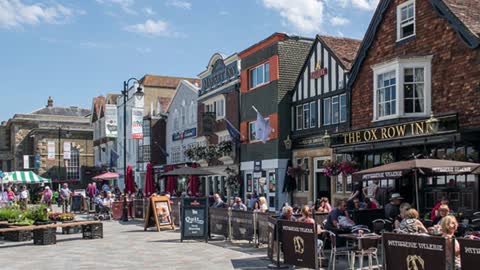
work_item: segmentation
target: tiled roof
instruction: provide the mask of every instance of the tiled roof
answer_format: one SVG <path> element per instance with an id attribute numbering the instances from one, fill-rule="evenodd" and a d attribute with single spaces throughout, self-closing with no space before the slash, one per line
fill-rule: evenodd
<path id="1" fill-rule="evenodd" d="M 320 39 L 332 50 L 342 63 L 346 69 L 350 70 L 354 61 L 361 43 L 361 40 L 354 39 L 341 37 L 323 36 L 319 36 Z"/>
<path id="2" fill-rule="evenodd" d="M 76 107 L 70 106 L 72 107 L 47 107 L 40 109 L 36 110 L 30 114 L 43 115 L 52 115 L 58 116 L 79 117 L 84 117 L 89 115 L 90 114 L 90 110 L 82 108 Z"/>
<path id="3" fill-rule="evenodd" d="M 145 86 L 176 89 L 176 88 L 181 80 L 186 80 L 192 83 L 192 84 L 196 84 L 200 85 L 201 84 L 201 80 L 193 78 L 172 77 L 168 76 L 146 75 L 139 81 Z"/>
<path id="4" fill-rule="evenodd" d="M 480 0 L 443 0 L 444 2 L 454 15 L 475 35 L 480 38 Z"/>
<path id="5" fill-rule="evenodd" d="M 112 94 L 110 93 L 106 95 L 106 104 L 117 104 L 117 98 L 122 95 L 120 94 Z"/>

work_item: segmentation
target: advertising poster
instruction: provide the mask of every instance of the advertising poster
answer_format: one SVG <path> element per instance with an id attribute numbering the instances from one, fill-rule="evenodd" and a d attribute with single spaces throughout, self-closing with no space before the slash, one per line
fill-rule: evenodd
<path id="1" fill-rule="evenodd" d="M 63 149 L 63 158 L 66 160 L 70 160 L 71 158 L 71 143 L 69 142 L 64 142 Z"/>
<path id="2" fill-rule="evenodd" d="M 50 160 L 55 160 L 55 142 L 53 141 L 48 141 L 47 144 L 47 151 L 48 155 L 47 159 Z"/>
<path id="3" fill-rule="evenodd" d="M 143 109 L 139 108 L 132 108 L 132 129 L 131 127 L 132 133 L 132 138 L 135 139 L 142 139 L 143 137 Z"/>
<path id="4" fill-rule="evenodd" d="M 27 155 L 23 155 L 23 159 L 24 169 L 29 169 L 29 162 L 30 164 L 29 160 L 29 156 Z"/>
<path id="5" fill-rule="evenodd" d="M 117 121 L 117 109 L 116 105 L 108 104 L 106 104 L 105 117 L 105 129 L 106 129 L 105 133 L 106 137 L 115 138 L 117 137 L 117 128 L 118 130 Z"/>

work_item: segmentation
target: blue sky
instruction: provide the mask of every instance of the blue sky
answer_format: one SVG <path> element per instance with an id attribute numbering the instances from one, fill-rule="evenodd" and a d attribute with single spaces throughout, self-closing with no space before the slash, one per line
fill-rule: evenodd
<path id="1" fill-rule="evenodd" d="M 2 83 L 0 90 L 1 103 L 0 110 L 0 120 L 6 120 L 16 113 L 27 113 L 46 105 L 48 96 L 53 96 L 56 105 L 63 106 L 71 105 L 90 108 L 92 97 L 107 93 L 120 93 L 124 80 L 134 76 L 140 78 L 145 74 L 177 76 L 195 76 L 204 69 L 211 55 L 216 52 L 229 54 L 240 51 L 275 32 L 282 32 L 310 37 L 314 37 L 317 33 L 338 36 L 362 38 L 379 0 L 81 0 L 0 0 L 0 79 Z"/>

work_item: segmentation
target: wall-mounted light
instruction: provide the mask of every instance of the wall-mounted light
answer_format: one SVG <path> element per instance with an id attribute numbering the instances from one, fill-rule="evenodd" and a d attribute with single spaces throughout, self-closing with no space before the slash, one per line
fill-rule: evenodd
<path id="1" fill-rule="evenodd" d="M 325 134 L 322 138 L 322 141 L 325 146 L 326 147 L 330 147 L 331 145 L 331 136 L 329 135 L 327 130 L 326 129 Z"/>
<path id="2" fill-rule="evenodd" d="M 438 133 L 439 127 L 440 120 L 434 117 L 433 111 L 432 110 L 430 117 L 426 122 L 427 126 L 430 126 L 433 134 Z"/>
<path id="3" fill-rule="evenodd" d="M 285 147 L 287 150 L 291 150 L 292 146 L 292 139 L 291 141 L 289 134 L 286 139 L 284 141 Z"/>

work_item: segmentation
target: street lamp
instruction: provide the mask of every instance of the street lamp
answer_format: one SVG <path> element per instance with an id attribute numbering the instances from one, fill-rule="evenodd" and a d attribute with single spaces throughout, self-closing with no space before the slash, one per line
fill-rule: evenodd
<path id="1" fill-rule="evenodd" d="M 60 152 L 61 146 L 61 141 L 62 131 L 65 129 L 61 127 L 58 127 L 58 150 L 59 154 L 58 159 L 57 179 L 58 180 L 60 181 L 61 167 L 61 159 L 62 161 L 61 154 L 61 150 Z M 66 130 L 65 138 L 70 138 L 71 135 L 69 130 Z M 66 174 L 65 176 L 65 181 L 66 179 Z"/>
<path id="2" fill-rule="evenodd" d="M 127 133 L 127 103 L 129 98 L 128 96 L 129 84 L 133 81 L 135 86 L 137 83 L 136 89 L 135 96 L 139 97 L 143 97 L 143 88 L 139 80 L 135 78 L 131 78 L 124 82 L 124 87 L 122 92 L 123 100 L 123 126 L 124 130 L 123 143 L 123 154 L 124 160 L 123 164 L 124 168 L 124 186 L 126 182 L 127 170 L 127 159 L 126 155 L 127 147 L 127 141 L 126 137 Z M 124 195 L 123 206 L 122 221 L 128 221 L 127 195 L 125 191 Z"/>

